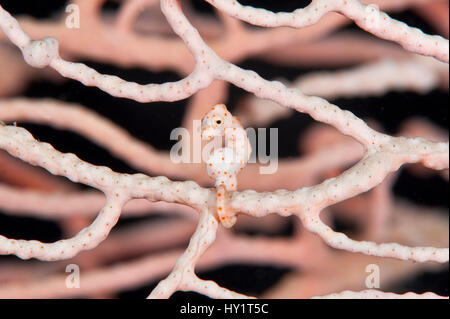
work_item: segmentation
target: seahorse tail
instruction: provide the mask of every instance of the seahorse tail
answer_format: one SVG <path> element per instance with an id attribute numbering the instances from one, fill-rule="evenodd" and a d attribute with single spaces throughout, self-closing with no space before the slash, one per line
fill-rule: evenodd
<path id="1" fill-rule="evenodd" d="M 236 216 L 227 214 L 226 204 L 225 202 L 226 188 L 222 185 L 221 185 L 216 188 L 217 190 L 217 200 L 216 198 L 217 206 L 217 211 L 219 219 L 222 224 L 225 228 L 231 228 L 236 222 Z"/>

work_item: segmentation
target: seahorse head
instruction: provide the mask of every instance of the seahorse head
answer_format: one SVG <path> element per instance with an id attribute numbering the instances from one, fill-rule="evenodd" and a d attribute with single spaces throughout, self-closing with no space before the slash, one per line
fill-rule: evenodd
<path id="1" fill-rule="evenodd" d="M 201 126 L 201 135 L 203 140 L 209 140 L 216 136 L 224 136 L 225 132 L 225 128 L 230 127 L 233 122 L 233 117 L 224 104 L 215 104 L 212 108 L 202 119 Z"/>

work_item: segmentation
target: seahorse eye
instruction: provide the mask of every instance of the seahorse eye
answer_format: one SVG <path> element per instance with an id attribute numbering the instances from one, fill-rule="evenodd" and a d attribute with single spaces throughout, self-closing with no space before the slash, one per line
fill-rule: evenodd
<path id="1" fill-rule="evenodd" d="M 222 122 L 221 120 L 216 120 L 216 124 L 220 125 Z"/>

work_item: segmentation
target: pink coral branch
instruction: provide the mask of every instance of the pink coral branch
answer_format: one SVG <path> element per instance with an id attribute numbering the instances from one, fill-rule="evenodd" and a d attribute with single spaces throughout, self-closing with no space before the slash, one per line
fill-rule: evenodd
<path id="1" fill-rule="evenodd" d="M 70 258 L 82 250 L 93 248 L 103 241 L 120 216 L 120 210 L 125 203 L 132 198 L 146 198 L 153 201 L 161 200 L 181 203 L 199 209 L 204 205 L 211 207 L 215 196 L 211 190 L 204 189 L 192 182 L 172 182 L 164 177 L 150 178 L 142 174 L 131 175 L 114 173 L 110 169 L 85 163 L 72 154 L 62 154 L 52 148 L 49 144 L 37 142 L 26 130 L 17 127 L 0 126 L 0 146 L 12 154 L 35 165 L 43 166 L 54 174 L 65 176 L 73 180 L 102 190 L 107 197 L 107 203 L 91 226 L 83 230 L 73 238 L 50 244 L 43 244 L 37 241 L 11 240 L 0 236 L 0 246 L 4 254 L 15 254 L 23 258 L 34 257 L 45 260 L 53 260 Z M 340 247 L 344 235 L 334 233 L 319 221 L 316 212 L 334 203 L 368 190 L 378 184 L 390 171 L 398 168 L 402 159 L 420 161 L 421 156 L 427 158 L 431 151 L 433 155 L 427 162 L 431 166 L 448 165 L 448 144 L 422 141 L 423 149 L 415 155 L 401 154 L 408 150 L 408 143 L 416 146 L 419 139 L 409 139 L 406 144 L 395 147 L 401 153 L 393 156 L 377 154 L 371 155 L 338 177 L 329 179 L 322 183 L 313 187 L 303 188 L 293 192 L 279 190 L 272 193 L 259 193 L 250 190 L 232 193 L 228 206 L 235 211 L 258 217 L 264 216 L 270 213 L 277 213 L 283 216 L 298 214 L 308 229 L 321 235 L 330 245 Z M 441 262 L 448 261 L 448 249 L 426 248 L 409 248 L 398 245 L 400 251 L 385 251 L 380 245 L 354 242 L 346 239 L 346 244 L 341 247 L 369 254 L 421 261 L 430 260 Z M 354 184 L 352 177 L 358 174 L 366 184 Z M 392 157 L 393 167 L 385 160 Z"/>
<path id="2" fill-rule="evenodd" d="M 229 192 L 223 200 L 228 211 L 258 217 L 276 213 L 282 216 L 297 215 L 307 230 L 318 235 L 331 247 L 370 255 L 422 262 L 431 261 L 441 263 L 448 262 L 449 248 L 421 247 L 410 247 L 398 244 L 357 241 L 333 230 L 320 220 L 320 213 L 328 207 L 374 188 L 404 164 L 417 163 L 434 170 L 449 170 L 449 142 L 432 142 L 422 138 L 393 137 L 376 131 L 356 116 L 319 97 L 306 95 L 299 88 L 289 88 L 281 82 L 265 80 L 255 72 L 242 69 L 220 57 L 213 44 L 209 47 L 183 13 L 178 0 L 161 0 L 161 9 L 174 32 L 181 38 L 195 60 L 195 68 L 186 78 L 176 82 L 143 85 L 126 81 L 116 76 L 104 75 L 81 63 L 68 62 L 59 56 L 59 42 L 54 38 L 44 38 L 32 41 L 13 17 L 0 6 L 0 27 L 13 44 L 20 49 L 26 62 L 36 68 L 51 67 L 65 77 L 77 80 L 87 86 L 95 86 L 113 96 L 130 98 L 140 102 L 169 101 L 184 99 L 207 87 L 215 80 L 227 81 L 257 96 L 309 115 L 316 120 L 331 125 L 342 133 L 356 139 L 364 148 L 365 155 L 359 162 L 336 177 L 329 178 L 319 184 L 290 191 L 282 189 L 271 192 L 258 193 L 254 190 Z M 189 206 L 200 213 L 199 222 L 186 250 L 178 259 L 171 273 L 150 294 L 150 298 L 168 297 L 177 290 L 193 290 L 212 297 L 241 298 L 246 296 L 221 287 L 214 282 L 202 280 L 195 275 L 195 265 L 215 240 L 218 229 L 218 217 L 215 212 L 216 201 L 215 190 L 204 188 L 191 181 L 173 182 L 165 177 L 151 177 L 141 174 L 130 175 L 116 173 L 106 167 L 98 167 L 82 161 L 73 154 L 64 154 L 56 151 L 50 144 L 38 142 L 25 129 L 0 123 L 0 148 L 33 165 L 41 166 L 50 172 L 98 189 L 105 194 L 106 202 L 94 222 L 73 237 L 53 243 L 44 243 L 33 240 L 9 239 L 0 235 L 0 254 L 13 254 L 23 259 L 62 260 L 70 258 L 82 251 L 94 248 L 104 240 L 118 220 L 125 204 L 133 198 L 144 198 L 152 202 L 161 201 Z M 392 19 L 373 5 L 366 6 L 355 0 L 344 0 L 331 3 L 321 0 L 315 0 L 308 7 L 289 13 L 273 13 L 265 10 L 242 6 L 235 1 L 210 0 L 222 11 L 254 24 L 264 26 L 289 26 L 298 28 L 314 24 L 330 11 L 340 12 L 357 23 L 360 27 L 381 38 L 397 42 L 409 51 L 434 57 L 448 63 L 448 40 L 438 36 L 431 36 Z M 102 123 L 104 131 L 116 134 L 123 146 L 133 144 L 146 153 L 156 153 L 151 149 L 138 143 L 110 123 L 91 117 L 98 123 Z M 240 23 L 221 16 L 228 30 L 234 30 L 229 38 L 231 42 L 244 38 L 248 35 Z M 97 20 L 102 0 L 83 3 L 83 9 L 93 26 L 100 25 Z M 75 130 L 91 135 L 98 142 L 114 150 L 115 145 L 108 145 L 104 139 L 82 125 L 71 125 Z M 368 291 L 357 294 L 346 292 L 334 296 L 347 296 L 394 297 L 377 291 Z M 137 13 L 131 8 L 131 17 L 125 19 L 127 26 Z M 341 23 L 341 19 L 333 22 L 328 31 Z M 433 72 L 445 72 L 432 65 Z M 267 48 L 257 43 L 257 51 Z M 126 157 L 122 149 L 114 152 Z M 439 81 L 434 77 L 428 87 Z M 423 297 L 437 297 L 433 293 Z M 67 110 L 61 109 L 61 117 Z M 136 160 L 128 156 L 130 163 Z M 409 293 L 406 297 L 417 296 Z"/>
<path id="3" fill-rule="evenodd" d="M 397 21 L 391 18 L 386 14 L 379 11 L 378 7 L 374 5 L 365 5 L 356 0 L 344 0 L 331 2 L 324 0 L 315 0 L 309 5 L 302 9 L 298 9 L 291 13 L 280 12 L 276 13 L 262 9 L 254 8 L 250 6 L 243 6 L 234 0 L 230 1 L 218 0 L 205 0 L 208 2 L 220 9 L 220 10 L 249 23 L 260 26 L 269 27 L 289 26 L 296 28 L 302 28 L 313 24 L 320 20 L 325 14 L 332 11 L 341 13 L 354 21 L 358 26 L 380 38 L 396 42 L 402 45 L 406 50 L 424 55 L 432 56 L 444 62 L 449 62 L 449 47 L 448 40 L 440 36 L 432 36 L 424 34 L 421 30 L 409 27 L 405 24 Z"/>
<path id="4" fill-rule="evenodd" d="M 448 297 L 441 296 L 434 294 L 436 293 L 429 292 L 421 294 L 418 294 L 410 292 L 403 294 L 398 294 L 380 291 L 378 290 L 364 290 L 359 292 L 349 291 L 345 291 L 315 298 L 319 299 L 382 299 L 448 299 Z"/>

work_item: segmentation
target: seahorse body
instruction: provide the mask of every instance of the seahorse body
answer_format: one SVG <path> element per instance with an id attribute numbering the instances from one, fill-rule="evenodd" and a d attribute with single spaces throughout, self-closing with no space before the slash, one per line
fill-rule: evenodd
<path id="1" fill-rule="evenodd" d="M 228 213 L 225 204 L 226 191 L 233 191 L 237 190 L 237 174 L 244 168 L 247 163 L 251 153 L 251 145 L 244 129 L 237 118 L 229 112 L 224 104 L 217 104 L 203 117 L 201 131 L 202 139 L 209 140 L 215 137 L 224 137 L 224 141 L 225 147 L 214 150 L 207 162 L 207 174 L 214 179 L 217 192 L 217 212 L 220 220 L 224 227 L 229 228 L 235 224 L 236 220 L 236 216 L 232 213 Z"/>

